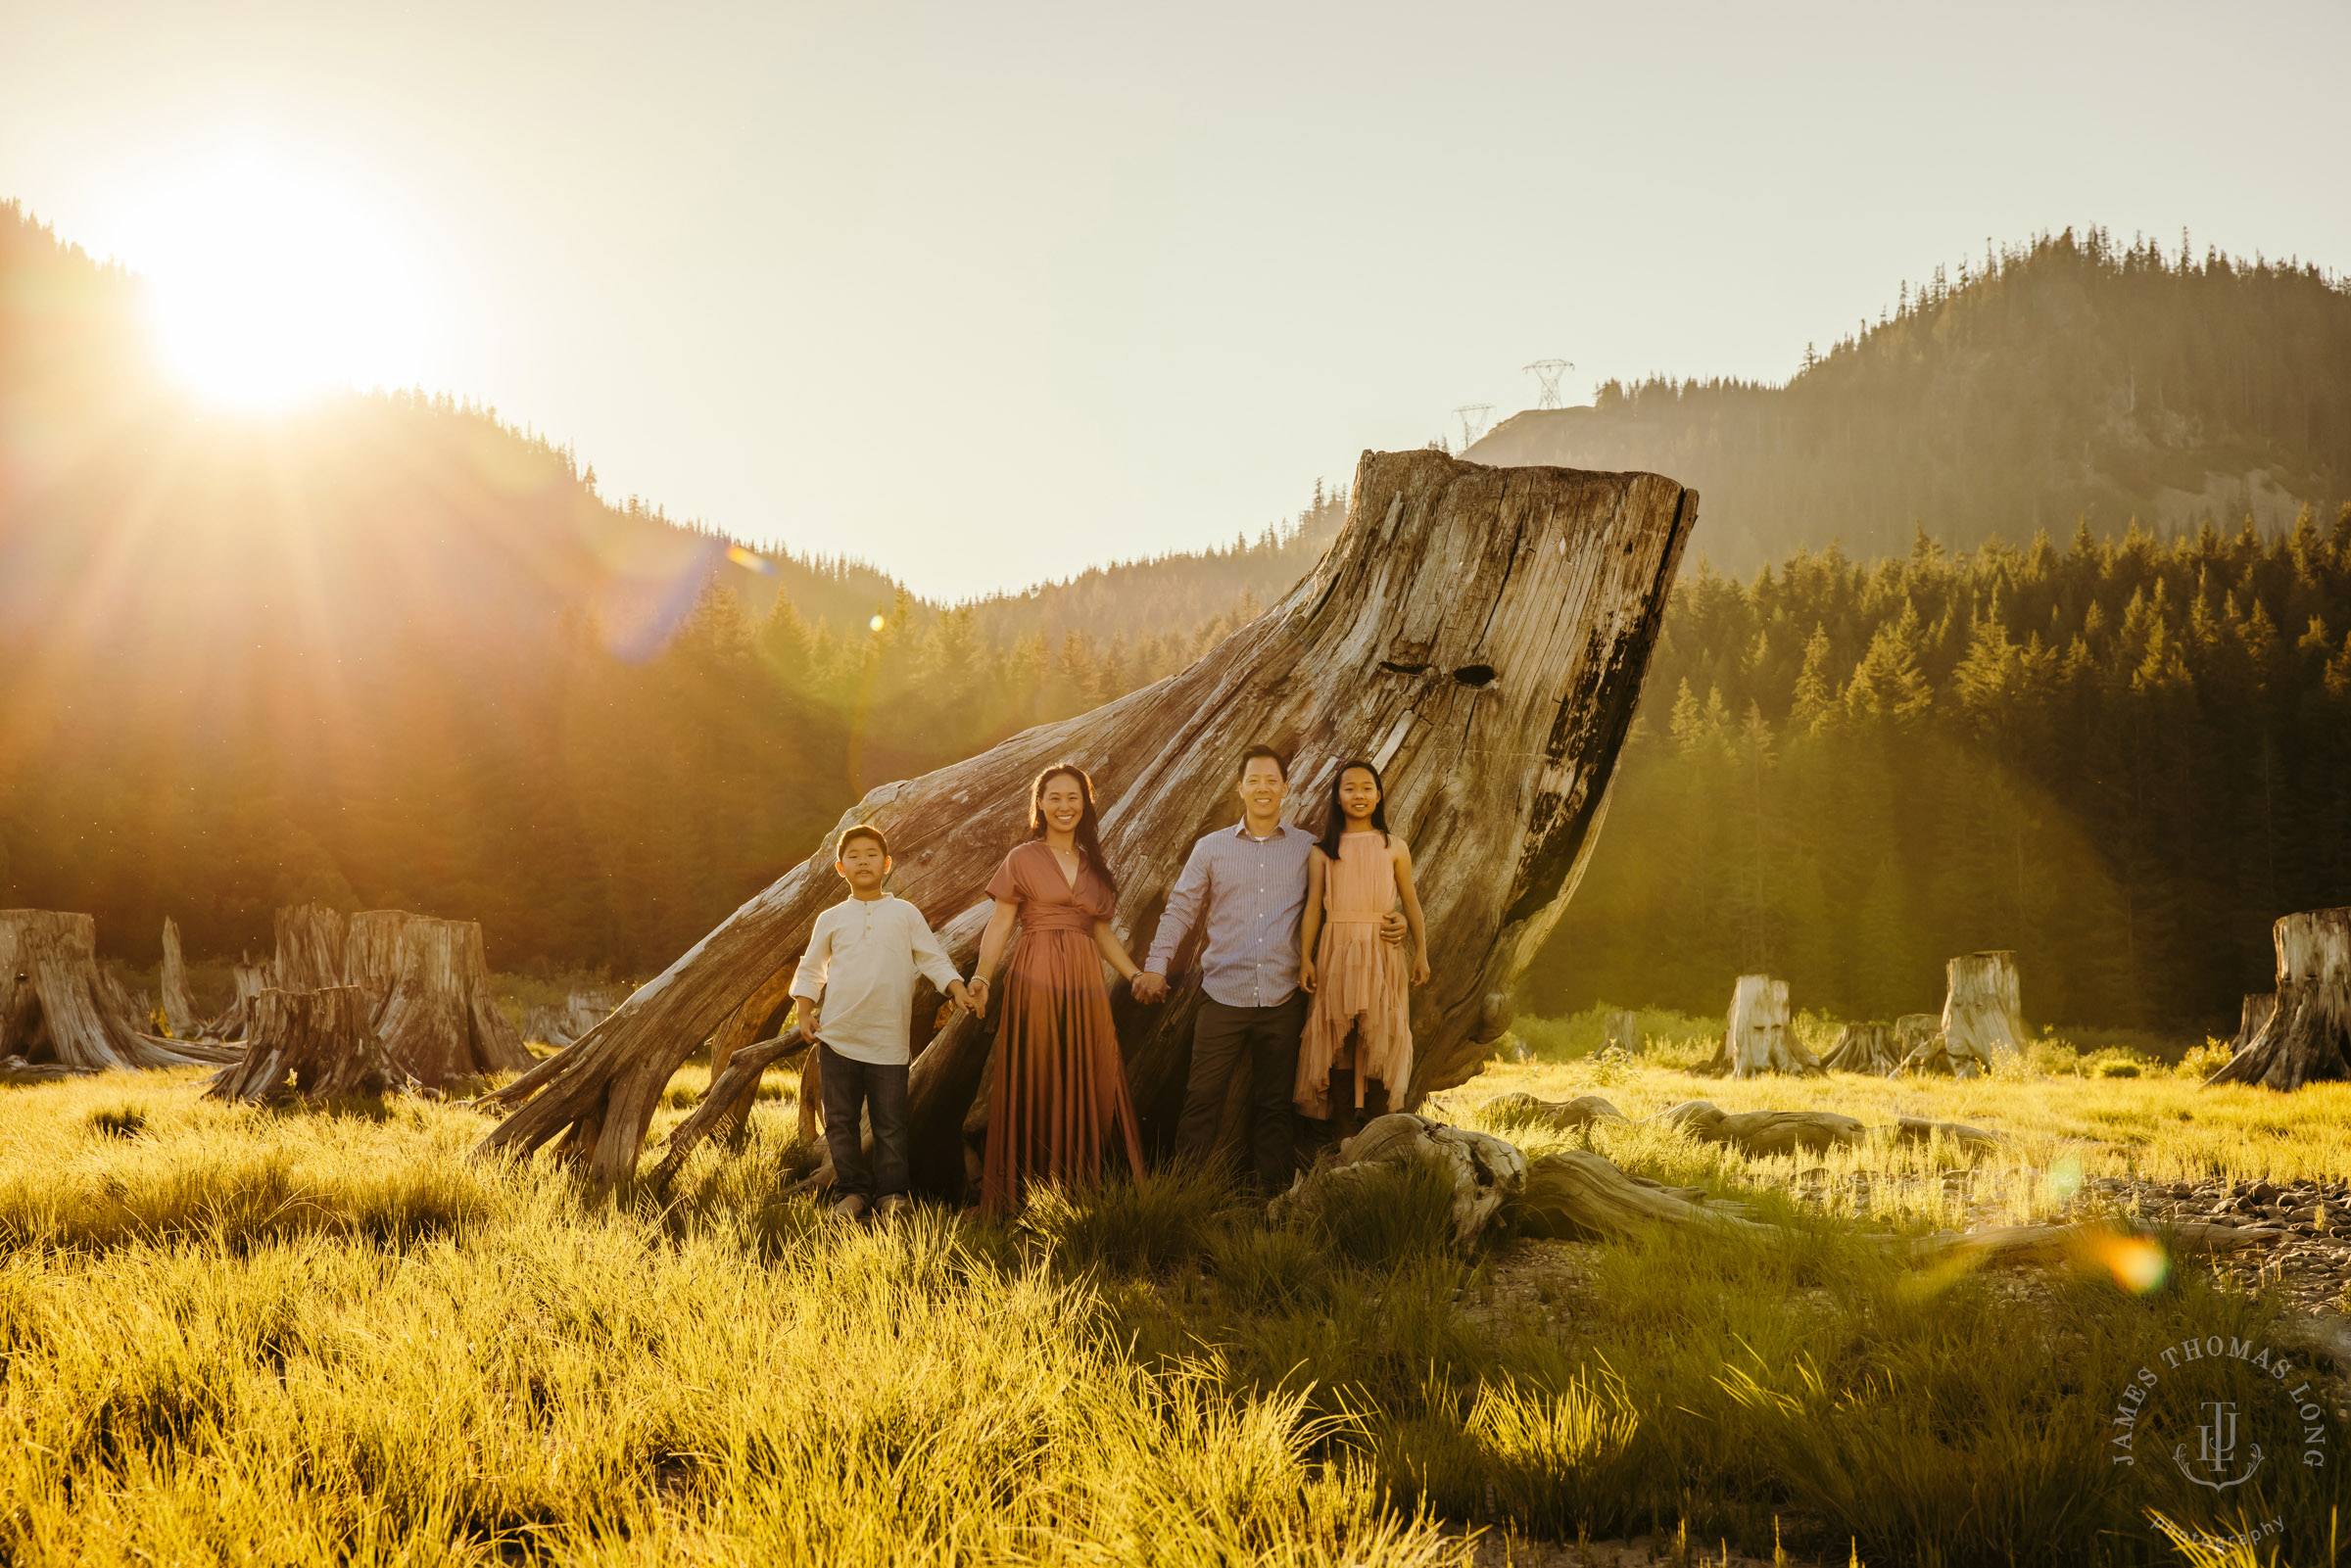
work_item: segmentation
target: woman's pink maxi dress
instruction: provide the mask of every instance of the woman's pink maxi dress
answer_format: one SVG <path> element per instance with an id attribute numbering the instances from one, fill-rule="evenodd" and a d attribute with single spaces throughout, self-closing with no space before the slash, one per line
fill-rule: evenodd
<path id="1" fill-rule="evenodd" d="M 1093 927 L 1113 914 L 1113 897 L 1089 865 L 1083 868 L 1074 888 L 1045 842 L 1035 839 L 1012 849 L 986 890 L 997 903 L 1017 905 L 1020 933 L 1004 974 L 983 1176 L 983 1208 L 997 1213 L 1018 1210 L 1029 1182 L 1039 1180 L 1088 1186 L 1095 1184 L 1114 1122 L 1122 1131 L 1127 1157 L 1138 1182 L 1143 1176 L 1142 1154 Z"/>
<path id="2" fill-rule="evenodd" d="M 1301 1043 L 1293 1100 L 1304 1114 L 1320 1119 L 1329 1117 L 1328 1083 L 1333 1068 L 1353 1067 L 1355 1108 L 1363 1109 L 1367 1079 L 1383 1083 L 1393 1104 L 1401 1099 L 1413 1069 L 1408 963 L 1402 944 L 1381 940 L 1378 922 L 1396 906 L 1398 888 L 1387 838 L 1377 832 L 1342 833 L 1338 859 L 1324 868 L 1324 921 L 1316 955 L 1318 984 Z"/>

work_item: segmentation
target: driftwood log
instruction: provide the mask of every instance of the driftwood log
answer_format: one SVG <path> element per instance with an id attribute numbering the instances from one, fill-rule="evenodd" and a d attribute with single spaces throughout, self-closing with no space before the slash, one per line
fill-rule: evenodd
<path id="1" fill-rule="evenodd" d="M 1559 1239 L 1615 1240 L 1661 1226 L 1691 1227 L 1727 1235 L 1761 1236 L 1773 1234 L 1771 1228 L 1745 1217 L 1737 1205 L 1706 1206 L 1703 1188 L 1672 1188 L 1627 1173 L 1599 1154 L 1577 1150 L 1542 1155 L 1529 1164 L 1522 1197 L 1511 1220 L 1520 1234 Z"/>
<path id="2" fill-rule="evenodd" d="M 1821 1065 L 1827 1069 L 1885 1076 L 1897 1069 L 1902 1057 L 1896 1049 L 1894 1025 L 1885 1022 L 1849 1022 L 1844 1026 Z"/>
<path id="3" fill-rule="evenodd" d="M 146 1031 L 139 1004 L 112 974 L 98 966 L 95 948 L 95 921 L 90 915 L 32 910 L 0 910 L 0 1057 L 22 1057 L 29 1068 L 47 1064 L 91 1070 L 155 1069 L 219 1063 L 229 1054 L 220 1047 L 163 1038 Z"/>
<path id="4" fill-rule="evenodd" d="M 1786 981 L 1765 975 L 1751 974 L 1738 977 L 1727 1015 L 1726 1029 L 1714 1058 L 1698 1071 L 1707 1075 L 1747 1078 L 1768 1073 L 1818 1074 L 1823 1067 L 1796 1035 L 1792 1028 Z"/>
<path id="5" fill-rule="evenodd" d="M 1269 1214 L 1277 1221 L 1293 1216 L 1310 1215 L 1326 1207 L 1366 1202 L 1363 1192 L 1382 1169 L 1423 1163 L 1442 1170 L 1454 1190 L 1451 1213 L 1454 1243 L 1465 1251 L 1475 1246 L 1494 1217 L 1520 1198 L 1529 1169 L 1523 1153 L 1504 1139 L 1402 1112 L 1374 1117 L 1269 1205 Z"/>
<path id="6" fill-rule="evenodd" d="M 181 1040 L 195 1038 L 202 1027 L 187 981 L 179 930 L 174 920 L 166 917 L 162 933 L 162 962 L 159 983 L 164 1020 L 170 1035 Z"/>
<path id="7" fill-rule="evenodd" d="M 1943 1055 L 1953 1063 L 1973 1062 L 1989 1072 L 1995 1062 L 2021 1052 L 2027 1037 L 2021 1014 L 2020 990 L 2014 953 L 2006 951 L 1988 951 L 1952 958 L 1946 966 L 1946 999 L 1941 1022 Z"/>
<path id="8" fill-rule="evenodd" d="M 2351 906 L 2290 914 L 2274 923 L 2277 987 L 2274 1008 L 2251 1038 L 2206 1082 L 2240 1083 L 2288 1091 L 2312 1080 L 2351 1078 Z"/>
<path id="9" fill-rule="evenodd" d="M 1513 982 L 1551 928 L 1587 857 L 1696 506 L 1696 495 L 1657 475 L 1488 468 L 1424 451 L 1364 454 L 1344 527 L 1314 571 L 1280 603 L 1183 672 L 1076 719 L 1032 729 L 967 762 L 871 791 L 841 822 L 883 826 L 896 857 L 888 888 L 919 906 L 957 962 L 967 966 L 989 911 L 984 889 L 1005 852 L 1025 838 L 1029 784 L 1045 765 L 1069 758 L 1090 770 L 1103 805 L 1103 842 L 1122 884 L 1116 923 L 1132 947 L 1147 946 L 1171 883 L 1198 835 L 1234 820 L 1230 773 L 1243 746 L 1262 739 L 1294 755 L 1290 795 L 1311 823 L 1336 765 L 1367 752 L 1384 766 L 1389 823 L 1413 844 L 1432 941 L 1433 980 L 1414 993 L 1415 1073 L 1399 1107 L 1473 1075 L 1511 1020 Z M 633 1174 L 653 1110 L 674 1069 L 803 946 L 814 916 L 840 897 L 830 843 L 751 900 L 582 1039 L 497 1094 L 517 1109 L 483 1141 L 482 1152 L 526 1154 L 554 1142 L 606 1184 Z M 933 1191 L 960 1187 L 969 1151 L 957 1138 L 988 1057 L 987 1026 L 958 1017 L 916 1059 L 910 1098 L 916 1182 Z M 1147 1137 L 1160 1142 L 1182 1091 L 1198 991 L 1187 986 L 1159 1008 L 1113 997 L 1123 1052 Z M 914 1045 L 930 1034 L 937 1000 L 925 985 L 916 997 Z"/>
<path id="10" fill-rule="evenodd" d="M 1477 1115 L 1491 1125 L 1508 1128 L 1535 1126 L 1560 1131 L 1576 1131 L 1600 1121 L 1623 1121 L 1628 1119 L 1607 1100 L 1593 1095 L 1579 1096 L 1563 1102 L 1547 1102 L 1525 1092 L 1513 1092 L 1481 1103 Z"/>
<path id="11" fill-rule="evenodd" d="M 1772 1157 L 1855 1145 L 1874 1135 L 1897 1141 L 1927 1143 L 1941 1139 L 1969 1154 L 1987 1151 L 2001 1143 L 1999 1135 L 1968 1125 L 1900 1116 L 1895 1122 L 1875 1127 L 1848 1116 L 1831 1112 L 1768 1110 L 1727 1114 L 1706 1100 L 1684 1101 L 1646 1119 L 1650 1122 L 1677 1126 L 1699 1140 L 1732 1145 L 1751 1157 Z"/>
<path id="12" fill-rule="evenodd" d="M 357 986 L 335 985 L 301 991 L 266 989 L 254 998 L 245 1055 L 216 1073 L 206 1093 L 209 1098 L 258 1104 L 299 1097 L 306 1100 L 356 1097 L 376 1098 L 422 1088 L 414 1076 L 393 1060 L 374 1028 L 367 994 Z"/>

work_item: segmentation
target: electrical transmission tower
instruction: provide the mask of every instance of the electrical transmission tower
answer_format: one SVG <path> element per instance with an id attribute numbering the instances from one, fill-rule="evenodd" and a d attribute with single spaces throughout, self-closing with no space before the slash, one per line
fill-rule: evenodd
<path id="1" fill-rule="evenodd" d="M 1536 360 L 1522 368 L 1538 377 L 1541 389 L 1536 406 L 1540 409 L 1552 409 L 1561 407 L 1559 382 L 1563 373 L 1574 368 L 1571 361 L 1557 357 Z"/>
<path id="2" fill-rule="evenodd" d="M 1474 404 L 1456 407 L 1453 412 L 1461 420 L 1463 429 L 1463 450 L 1466 451 L 1484 432 L 1486 420 L 1494 405 L 1490 404 Z"/>

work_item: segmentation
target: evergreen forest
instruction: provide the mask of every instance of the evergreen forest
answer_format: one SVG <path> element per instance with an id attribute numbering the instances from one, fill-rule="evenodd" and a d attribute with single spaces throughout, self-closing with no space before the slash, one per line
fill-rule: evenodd
<path id="1" fill-rule="evenodd" d="M 2028 1017 L 2040 1022 L 2128 1025 L 2176 1034 L 2233 1031 L 2241 992 L 2271 989 L 2270 923 L 2280 913 L 2351 901 L 2351 506 L 2323 528 L 2307 513 L 2284 535 L 2206 527 L 2165 540 L 2134 528 L 2107 542 L 2081 526 L 2061 548 L 2046 534 L 1953 554 L 1922 533 L 1905 555 L 1862 563 L 1832 547 L 1736 581 L 1702 565 L 1678 584 L 1588 874 L 1528 983 L 1543 1012 L 1632 999 L 1719 1014 L 1733 974 L 1768 972 L 1789 980 L 1793 1005 L 1878 1020 L 1940 1008 L 1944 959 L 1991 947 L 2017 951 Z"/>

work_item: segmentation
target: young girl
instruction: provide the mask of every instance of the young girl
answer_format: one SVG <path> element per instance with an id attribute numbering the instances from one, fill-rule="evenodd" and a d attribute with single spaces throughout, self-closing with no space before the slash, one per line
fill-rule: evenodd
<path id="1" fill-rule="evenodd" d="M 1359 759 L 1343 765 L 1335 778 L 1319 844 L 1309 853 L 1308 893 L 1301 930 L 1301 985 L 1314 996 L 1301 1044 L 1293 1098 L 1305 1116 L 1330 1119 L 1330 1081 L 1335 1071 L 1346 1071 L 1353 1080 L 1353 1104 L 1339 1107 L 1350 1129 L 1367 1106 L 1367 1084 L 1379 1084 L 1371 1115 L 1383 1114 L 1409 1083 L 1413 1063 L 1408 985 L 1423 984 L 1429 976 L 1424 925 L 1414 884 L 1410 849 L 1385 829 L 1382 781 L 1374 764 Z M 1400 945 L 1380 940 L 1377 924 L 1400 900 L 1413 947 L 1409 963 Z"/>

